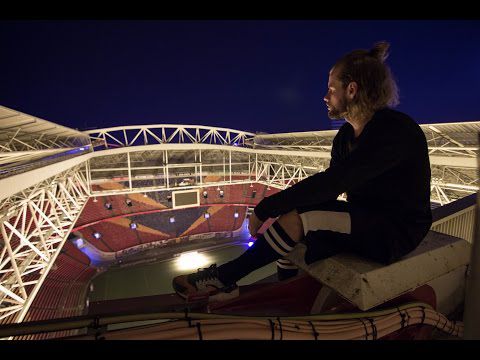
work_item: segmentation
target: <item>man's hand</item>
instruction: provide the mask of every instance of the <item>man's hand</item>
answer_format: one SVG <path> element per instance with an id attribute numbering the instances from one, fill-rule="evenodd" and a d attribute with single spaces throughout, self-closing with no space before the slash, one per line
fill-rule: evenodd
<path id="1" fill-rule="evenodd" d="M 257 233 L 263 222 L 258 219 L 258 218 L 253 211 L 249 218 L 249 223 L 248 228 L 251 236 L 255 238 L 257 237 Z"/>

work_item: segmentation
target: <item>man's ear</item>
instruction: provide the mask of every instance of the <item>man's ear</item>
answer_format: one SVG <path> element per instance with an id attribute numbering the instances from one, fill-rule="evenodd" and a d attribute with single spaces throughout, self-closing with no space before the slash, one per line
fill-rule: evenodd
<path id="1" fill-rule="evenodd" d="M 355 82 L 350 82 L 347 86 L 347 95 L 350 100 L 351 100 L 355 97 L 358 90 L 358 84 Z"/>

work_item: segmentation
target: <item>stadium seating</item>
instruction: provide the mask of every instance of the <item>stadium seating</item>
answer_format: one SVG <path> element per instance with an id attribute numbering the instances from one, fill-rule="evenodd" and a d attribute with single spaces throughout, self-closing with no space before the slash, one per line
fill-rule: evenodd
<path id="1" fill-rule="evenodd" d="M 67 240 L 54 265 L 47 276 L 25 317 L 24 321 L 35 321 L 77 316 L 83 315 L 85 306 L 86 295 L 90 281 L 96 272 L 96 268 L 90 267 L 90 259 Z M 33 339 L 47 339 L 70 335 L 74 333 L 74 331 L 57 332 L 15 337 L 16 340 Z"/>

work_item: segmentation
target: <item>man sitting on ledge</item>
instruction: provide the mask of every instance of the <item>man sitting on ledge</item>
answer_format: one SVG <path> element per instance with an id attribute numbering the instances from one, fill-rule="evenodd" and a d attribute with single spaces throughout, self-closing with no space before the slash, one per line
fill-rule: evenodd
<path id="1" fill-rule="evenodd" d="M 345 118 L 346 122 L 339 130 L 333 141 L 330 165 L 326 171 L 317 173 L 274 195 L 264 198 L 255 208 L 249 220 L 249 232 L 258 239 L 247 251 L 237 258 L 218 267 L 214 264 L 195 273 L 175 277 L 172 284 L 178 294 L 186 299 L 207 294 L 211 300 L 224 300 L 238 295 L 237 281 L 255 270 L 277 260 L 278 275 L 280 280 L 295 276 L 298 270 L 294 265 L 284 258 L 300 240 L 306 244 L 305 262 L 309 264 L 342 252 L 349 252 L 383 264 L 390 264 L 415 249 L 429 231 L 432 221 L 430 206 L 430 168 L 427 143 L 423 132 L 417 123 L 407 115 L 391 108 L 399 103 L 397 88 L 389 68 L 385 63 L 389 44 L 385 42 L 379 42 L 370 50 L 354 50 L 338 60 L 329 73 L 328 90 L 324 98 L 330 119 Z M 267 219 L 279 217 L 262 235 L 256 233 Z M 336 201 L 341 193 L 347 193 L 347 201 Z"/>

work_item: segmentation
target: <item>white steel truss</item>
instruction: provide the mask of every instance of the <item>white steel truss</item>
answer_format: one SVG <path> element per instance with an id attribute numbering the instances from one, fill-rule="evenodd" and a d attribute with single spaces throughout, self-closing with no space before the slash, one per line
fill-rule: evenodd
<path id="1" fill-rule="evenodd" d="M 307 173 L 312 173 L 324 169 L 328 163 L 329 153 L 274 150 L 262 150 L 222 145 L 190 144 L 166 144 L 162 145 L 141 146 L 103 151 L 91 159 L 89 163 L 91 178 L 92 194 L 100 196 L 133 192 L 142 192 L 173 189 L 186 184 L 177 184 L 188 177 L 188 187 L 202 187 L 210 184 L 219 185 L 231 183 L 259 181 L 272 186 L 284 188 L 305 177 Z M 94 186 L 114 182 L 120 185 L 112 189 L 102 190 Z M 281 170 L 271 173 L 274 166 L 281 166 Z M 272 167 L 267 173 L 263 168 L 266 164 Z M 207 176 L 214 176 L 217 180 L 206 180 Z"/>
<path id="2" fill-rule="evenodd" d="M 2 237 L 0 244 L 0 323 L 21 322 L 26 314 L 51 267 L 55 261 L 66 239 L 89 196 L 89 189 L 87 171 L 85 163 L 76 166 L 32 186 L 3 200 L 0 209 L 0 229 Z"/>
<path id="3" fill-rule="evenodd" d="M 46 150 L 64 148 L 74 148 L 79 146 L 86 145 L 90 143 L 88 136 L 82 132 L 66 127 L 2 106 L 0 106 L 0 153 L 5 152 L 13 152 Z"/>
<path id="4" fill-rule="evenodd" d="M 231 174 L 243 175 L 282 189 L 315 172 L 322 171 L 328 167 L 332 142 L 338 130 L 297 133 L 258 135 L 231 130 L 205 127 L 192 127 L 168 125 L 156 125 L 147 127 L 124 127 L 96 130 L 94 140 L 103 139 L 106 148 L 113 148 L 106 139 L 115 139 L 116 157 L 109 151 L 96 152 L 91 169 L 93 184 L 114 179 L 128 181 L 128 189 L 106 190 L 92 190 L 97 196 L 136 191 L 150 191 L 133 185 L 137 179 L 158 179 L 161 184 L 155 188 L 167 190 L 175 187 L 175 178 L 182 177 L 181 172 L 172 170 L 184 168 L 184 173 L 196 178 L 191 187 L 202 187 L 202 175 L 218 175 L 223 178 L 218 183 L 232 183 Z M 431 195 L 431 200 L 442 205 L 477 191 L 478 187 L 477 165 L 475 155 L 478 147 L 474 139 L 476 129 L 480 129 L 480 122 L 421 125 L 428 142 L 433 181 Z M 144 146 L 149 142 L 146 134 L 153 131 L 161 133 L 161 137 L 157 136 L 155 145 Z M 230 131 L 236 135 L 228 135 L 216 136 L 222 131 Z M 243 152 L 249 153 L 248 158 L 234 155 Z M 123 143 L 119 138 L 118 134 L 123 134 Z M 210 149 L 210 156 L 206 156 L 206 149 Z M 153 150 L 164 149 L 162 153 Z"/>
<path id="5" fill-rule="evenodd" d="M 133 126 L 115 127 L 103 129 L 86 131 L 85 134 L 89 135 L 95 146 L 102 144 L 107 148 L 118 147 L 124 147 L 136 145 L 163 144 L 173 143 L 210 144 L 224 145 L 243 146 L 253 141 L 255 134 L 247 132 L 224 128 L 219 128 L 206 126 L 190 125 L 166 125 L 151 125 Z"/>
<path id="6" fill-rule="evenodd" d="M 32 167 L 32 162 L 84 146 L 88 146 L 90 142 L 88 135 L 76 130 L 65 127 L 15 110 L 0 106 L 0 166 L 2 166 L 0 177 L 10 173 L 14 171 L 18 172 L 20 166 L 26 169 Z"/>

